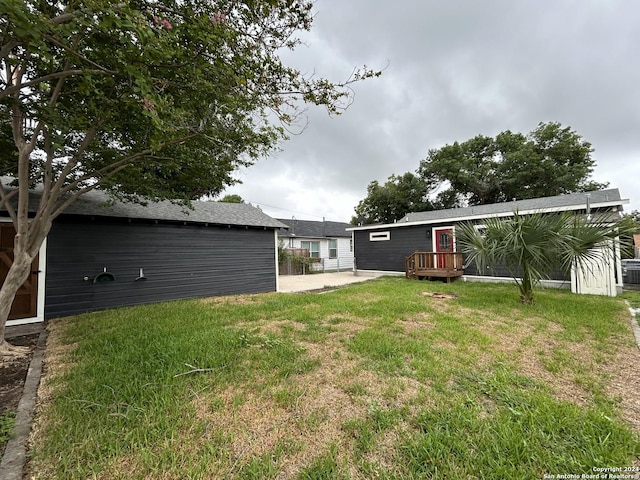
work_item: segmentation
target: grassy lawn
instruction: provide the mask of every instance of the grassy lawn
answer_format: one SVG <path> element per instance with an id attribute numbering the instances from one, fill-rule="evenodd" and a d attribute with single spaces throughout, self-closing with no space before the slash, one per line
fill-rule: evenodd
<path id="1" fill-rule="evenodd" d="M 627 290 L 620 296 L 625 299 L 629 302 L 630 307 L 636 309 L 640 309 L 640 290 Z"/>
<path id="2" fill-rule="evenodd" d="M 593 473 L 593 467 L 640 466 L 640 407 L 638 400 L 640 354 L 629 328 L 629 311 L 622 300 L 547 290 L 539 291 L 536 306 L 521 306 L 515 286 L 456 282 L 452 284 L 411 281 L 400 278 L 385 278 L 322 294 L 269 294 L 176 302 L 83 315 L 51 323 L 29 469 L 31 478 L 170 479 L 246 478 L 355 479 L 457 478 L 530 479 L 550 475 Z"/>

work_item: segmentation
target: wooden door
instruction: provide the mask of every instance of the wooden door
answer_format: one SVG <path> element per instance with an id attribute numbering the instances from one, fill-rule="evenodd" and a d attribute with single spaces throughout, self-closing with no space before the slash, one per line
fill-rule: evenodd
<path id="1" fill-rule="evenodd" d="M 32 262 L 31 274 L 17 292 L 8 318 L 8 320 L 35 317 L 37 312 L 38 274 L 39 260 L 38 255 Z M 14 238 L 16 233 L 12 224 L 6 224 L 0 223 L 0 283 L 4 281 L 13 262 L 13 250 Z"/>
<path id="2" fill-rule="evenodd" d="M 435 236 L 435 253 L 451 253 L 454 251 L 453 238 L 453 231 L 450 227 L 445 229 L 436 229 L 434 234 Z M 443 269 L 447 268 L 446 259 L 446 255 L 436 255 L 436 265 L 438 269 Z"/>

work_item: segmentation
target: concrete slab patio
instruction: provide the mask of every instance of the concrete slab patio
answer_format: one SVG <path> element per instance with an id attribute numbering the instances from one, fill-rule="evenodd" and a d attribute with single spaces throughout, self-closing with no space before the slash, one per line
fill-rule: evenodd
<path id="1" fill-rule="evenodd" d="M 329 273 L 318 273 L 303 275 L 283 275 L 279 276 L 279 286 L 278 291 L 285 293 L 300 292 L 316 290 L 333 287 L 343 286 L 348 284 L 366 281 L 375 278 L 375 276 L 367 275 L 355 275 L 352 271 L 347 272 Z"/>

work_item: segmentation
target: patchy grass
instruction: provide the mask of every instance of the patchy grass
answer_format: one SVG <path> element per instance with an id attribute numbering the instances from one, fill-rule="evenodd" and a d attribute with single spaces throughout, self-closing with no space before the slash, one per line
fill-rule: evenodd
<path id="1" fill-rule="evenodd" d="M 0 416 L 0 452 L 3 452 L 7 444 L 11 438 L 11 436 L 15 422 L 15 418 L 16 412 L 13 410 L 5 410 Z"/>
<path id="2" fill-rule="evenodd" d="M 522 306 L 514 286 L 457 282 L 448 284 L 385 278 L 322 294 L 268 294 L 176 302 L 83 315 L 51 322 L 46 357 L 47 372 L 42 382 L 29 469 L 31 478 L 294 478 L 298 479 L 329 478 L 542 478 L 543 474 L 591 473 L 593 467 L 640 465 L 640 406 L 637 401 L 639 351 L 630 332 L 628 312 L 622 300 L 541 289 L 535 305 Z"/>
<path id="3" fill-rule="evenodd" d="M 621 296 L 628 301 L 631 307 L 635 309 L 640 309 L 640 290 L 625 290 Z"/>

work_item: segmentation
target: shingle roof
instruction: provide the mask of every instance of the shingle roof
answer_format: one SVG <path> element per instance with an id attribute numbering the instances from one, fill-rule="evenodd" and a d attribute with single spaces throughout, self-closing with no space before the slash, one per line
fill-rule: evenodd
<path id="1" fill-rule="evenodd" d="M 597 191 L 585 192 L 547 197 L 459 208 L 410 213 L 392 225 L 398 226 L 409 223 L 434 223 L 444 221 L 459 221 L 468 219 L 510 215 L 515 211 L 522 213 L 581 210 L 586 210 L 587 195 L 588 193 L 591 208 L 600 208 L 610 206 L 620 206 L 630 202 L 621 198 L 618 188 Z M 371 225 L 358 228 L 365 229 L 375 227 Z"/>
<path id="2" fill-rule="evenodd" d="M 252 205 L 231 203 L 193 201 L 191 210 L 186 206 L 174 204 L 169 201 L 151 202 L 144 205 L 128 202 L 113 201 L 103 192 L 93 190 L 83 195 L 66 209 L 62 215 L 96 216 L 167 221 L 178 221 L 226 225 L 277 228 L 287 227 Z M 31 193 L 30 204 L 30 211 L 35 211 L 39 197 L 40 192 L 36 191 Z"/>
<path id="3" fill-rule="evenodd" d="M 352 235 L 345 229 L 353 226 L 348 223 L 328 221 L 315 221 L 292 219 L 276 219 L 280 222 L 289 226 L 289 230 L 279 230 L 278 235 L 284 237 L 326 238 L 329 237 L 349 237 Z"/>

